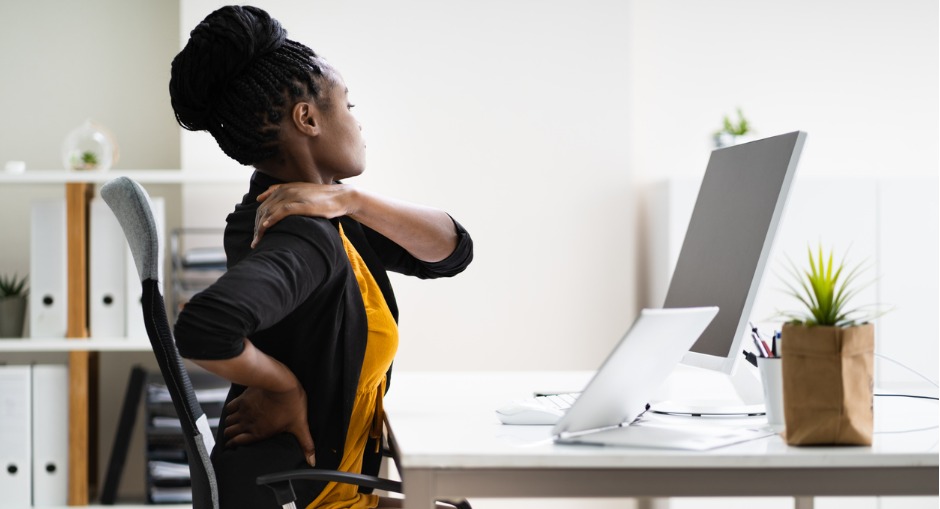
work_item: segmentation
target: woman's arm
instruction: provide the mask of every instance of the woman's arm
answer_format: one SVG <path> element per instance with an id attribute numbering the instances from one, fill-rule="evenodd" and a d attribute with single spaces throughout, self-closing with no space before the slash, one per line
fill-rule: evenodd
<path id="1" fill-rule="evenodd" d="M 246 337 L 242 353 L 235 357 L 222 360 L 192 360 L 199 366 L 234 383 L 246 386 L 246 390 L 226 406 L 227 417 L 224 433 L 228 440 L 226 445 L 238 445 L 252 443 L 282 432 L 288 432 L 296 437 L 310 466 L 315 466 L 315 448 L 308 424 L 306 394 L 296 377 L 285 365 L 259 350 Z"/>
<path id="2" fill-rule="evenodd" d="M 458 237 L 453 221 L 447 213 L 437 209 L 408 203 L 388 198 L 343 184 L 324 185 L 304 183 L 291 183 L 273 186 L 257 198 L 264 203 L 259 208 L 252 246 L 256 245 L 267 229 L 288 215 L 304 215 L 330 219 L 342 216 L 349 216 L 393 241 L 421 261 L 432 263 L 446 259 L 456 249 Z"/>
<path id="3" fill-rule="evenodd" d="M 314 464 L 314 447 L 308 424 L 307 396 L 295 375 L 286 365 L 261 351 L 246 336 L 271 327 L 303 303 L 330 274 L 330 250 L 317 241 L 334 230 L 327 221 L 304 218 L 292 218 L 270 233 L 264 244 L 232 267 L 211 286 L 193 297 L 182 310 L 174 326 L 174 334 L 179 353 L 207 370 L 247 389 L 226 406 L 225 436 L 228 444 L 239 445 L 254 442 L 281 432 L 291 432 L 297 439 L 309 463 Z M 248 227 L 253 220 L 251 211 L 240 223 Z M 310 236 L 293 235 L 297 230 Z"/>

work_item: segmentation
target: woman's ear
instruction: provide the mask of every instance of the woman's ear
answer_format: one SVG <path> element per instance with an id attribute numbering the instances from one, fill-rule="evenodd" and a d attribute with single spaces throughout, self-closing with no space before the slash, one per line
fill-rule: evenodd
<path id="1" fill-rule="evenodd" d="M 298 102 L 293 107 L 291 111 L 291 120 L 294 127 L 307 136 L 319 136 L 321 127 L 319 110 L 314 104 L 307 102 Z"/>

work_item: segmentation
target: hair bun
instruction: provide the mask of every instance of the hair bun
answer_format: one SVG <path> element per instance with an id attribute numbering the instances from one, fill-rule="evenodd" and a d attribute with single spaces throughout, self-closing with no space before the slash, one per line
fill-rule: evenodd
<path id="1" fill-rule="evenodd" d="M 257 59 L 280 48 L 287 39 L 287 31 L 264 10 L 250 6 L 225 6 L 211 13 L 190 33 L 190 38 L 183 50 L 174 58 L 171 67 L 170 92 L 172 105 L 181 126 L 190 130 L 207 130 L 212 123 L 211 118 L 215 98 L 222 93 L 229 82 L 237 77 Z"/>

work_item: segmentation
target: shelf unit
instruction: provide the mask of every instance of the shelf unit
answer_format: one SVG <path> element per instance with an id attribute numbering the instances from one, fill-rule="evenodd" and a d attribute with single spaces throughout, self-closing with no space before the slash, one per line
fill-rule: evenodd
<path id="1" fill-rule="evenodd" d="M 94 194 L 94 186 L 120 176 L 127 176 L 142 184 L 195 184 L 247 182 L 250 170 L 234 170 L 222 171 L 143 170 L 103 171 L 31 170 L 22 173 L 0 172 L 0 185 L 27 184 L 53 184 L 65 186 L 67 225 L 67 330 L 65 339 L 0 339 L 0 354 L 20 352 L 60 352 L 68 354 L 69 396 L 68 506 L 89 506 L 89 470 L 91 389 L 96 371 L 96 356 L 98 352 L 121 352 L 150 351 L 150 345 L 145 338 L 89 338 L 87 314 L 88 274 L 87 246 L 88 238 L 88 204 Z"/>
<path id="2" fill-rule="evenodd" d="M 163 377 L 159 372 L 152 372 L 148 377 L 144 393 L 146 440 L 146 487 L 148 503 L 159 504 L 191 502 L 191 480 L 188 468 L 188 455 L 179 419 Z M 217 432 L 218 424 L 230 386 L 229 382 L 213 374 L 205 373 L 191 373 L 191 379 L 196 399 L 204 411 L 213 434 Z M 158 464 L 165 469 L 161 476 L 151 469 L 151 463 Z M 184 489 L 184 493 L 172 493 L 180 488 Z"/>

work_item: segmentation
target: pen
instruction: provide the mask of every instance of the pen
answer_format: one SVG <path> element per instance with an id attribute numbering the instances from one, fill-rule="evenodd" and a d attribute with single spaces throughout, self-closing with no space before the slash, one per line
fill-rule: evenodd
<path id="1" fill-rule="evenodd" d="M 775 354 L 772 354 L 771 348 L 767 344 L 764 340 L 761 339 L 761 343 L 764 347 L 764 351 L 767 352 L 766 357 L 775 357 Z"/>
<path id="2" fill-rule="evenodd" d="M 752 340 L 754 341 L 756 348 L 758 352 L 761 357 L 767 357 L 770 353 L 765 349 L 765 345 L 756 332 L 752 332 Z"/>
<path id="3" fill-rule="evenodd" d="M 778 357 L 777 352 L 777 334 L 775 333 L 772 337 L 771 349 L 771 353 L 774 358 Z"/>

